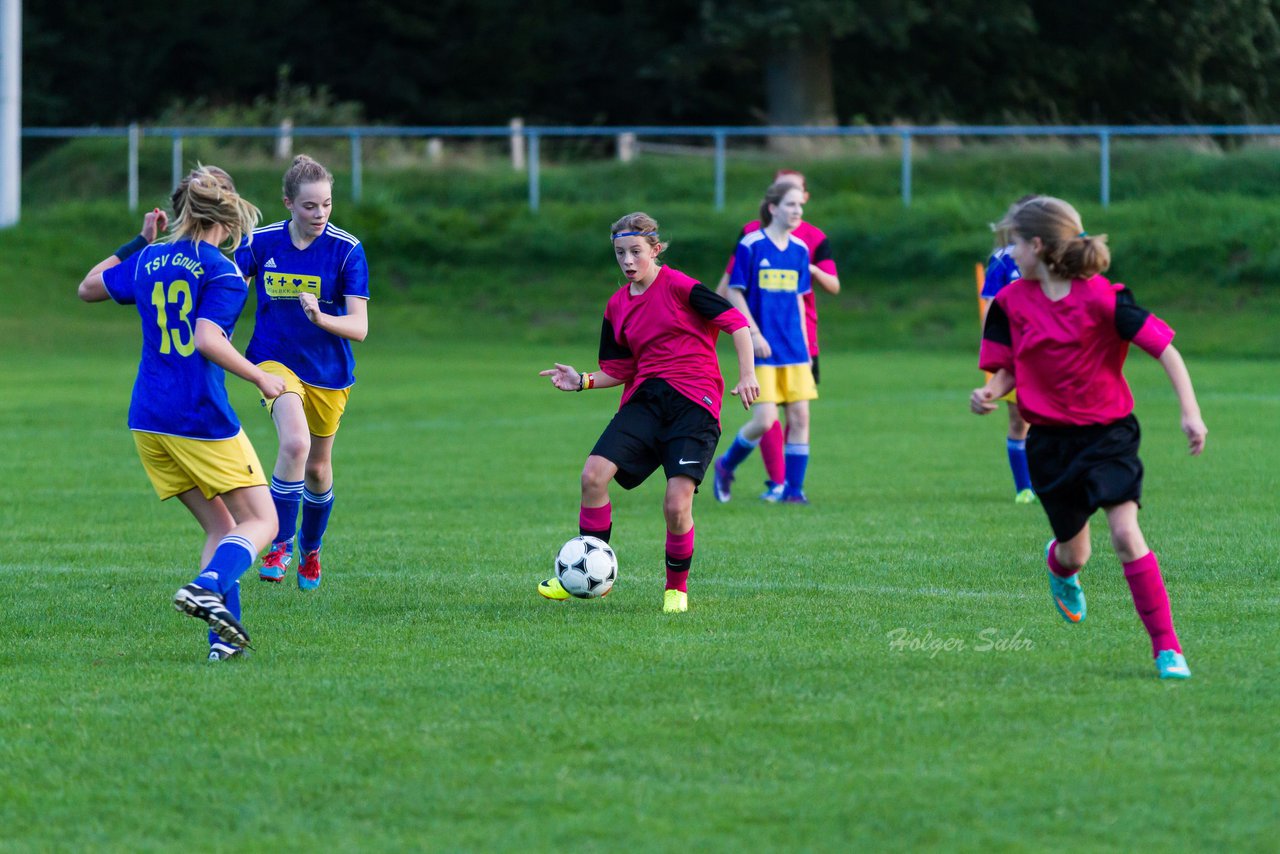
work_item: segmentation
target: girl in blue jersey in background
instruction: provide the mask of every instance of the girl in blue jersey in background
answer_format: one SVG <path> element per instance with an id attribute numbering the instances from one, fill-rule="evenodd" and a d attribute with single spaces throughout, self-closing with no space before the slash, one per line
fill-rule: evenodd
<path id="1" fill-rule="evenodd" d="M 238 580 L 276 533 L 276 520 L 262 467 L 227 398 L 223 369 L 255 384 L 266 400 L 282 393 L 285 383 L 250 363 L 228 341 L 248 293 L 235 265 L 218 251 L 221 243 L 234 248 L 259 220 L 260 212 L 236 193 L 229 175 L 215 167 L 198 167 L 183 180 L 171 198 L 175 217 L 172 232 L 163 241 L 149 243 L 168 220 L 159 210 L 146 216 L 143 233 L 92 268 L 79 285 L 78 296 L 86 302 L 114 301 L 136 307 L 142 322 L 143 346 L 128 419 L 143 466 L 161 500 L 177 496 L 207 532 L 198 576 L 174 595 L 174 608 L 210 624 L 210 660 L 226 659 L 248 645 L 250 639 L 242 624 Z"/>
<path id="2" fill-rule="evenodd" d="M 1017 402 L 1017 392 L 1013 390 L 1003 397 L 1008 409 L 1008 429 L 1006 443 L 1007 455 L 1015 489 L 1015 504 L 1032 504 L 1037 500 L 1031 482 L 1026 453 L 1026 441 L 1030 425 L 1022 418 Z M 1003 230 L 993 225 L 997 240 L 997 245 L 990 256 L 979 281 L 979 294 L 980 326 L 985 327 L 986 317 L 991 303 L 1004 287 L 1020 278 L 1021 274 L 1011 255 L 1011 237 Z M 1032 194 L 1021 197 L 1009 209 L 1009 214 L 1021 204 L 1038 197 Z"/>
<path id="3" fill-rule="evenodd" d="M 760 394 L 752 411 L 752 419 L 740 430 L 730 447 L 715 463 L 714 492 L 718 501 L 728 502 L 735 468 L 751 453 L 778 418 L 778 405 L 785 405 L 788 430 L 784 452 L 786 481 L 779 500 L 783 503 L 808 504 L 803 488 L 809 456 L 809 401 L 818 397 L 806 333 L 804 296 L 811 291 L 810 249 L 793 234 L 803 219 L 804 189 L 785 179 L 770 186 L 761 205 L 761 229 L 744 235 L 736 249 L 734 267 L 730 275 L 728 298 L 731 304 L 746 316 L 751 329 Z"/>
<path id="4" fill-rule="evenodd" d="M 367 334 L 368 270 L 363 246 L 355 237 L 331 224 L 333 175 L 308 155 L 298 155 L 283 178 L 283 202 L 291 218 L 255 230 L 252 243 L 241 247 L 235 257 L 246 279 L 255 280 L 257 301 L 256 327 L 245 355 L 262 369 L 285 380 L 285 393 L 267 404 L 279 437 L 279 451 L 269 487 L 279 519 L 279 532 L 258 573 L 263 581 L 282 582 L 292 559 L 295 533 L 302 556 L 297 575 L 298 589 L 314 590 L 322 580 L 319 555 L 333 503 L 332 448 L 355 377 L 351 341 L 363 341 Z"/>

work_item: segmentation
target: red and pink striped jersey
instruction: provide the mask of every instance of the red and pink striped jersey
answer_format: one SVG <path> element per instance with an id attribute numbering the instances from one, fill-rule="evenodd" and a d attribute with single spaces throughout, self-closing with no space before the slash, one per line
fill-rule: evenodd
<path id="1" fill-rule="evenodd" d="M 718 420 L 724 391 L 715 344 L 719 331 L 731 333 L 748 325 L 744 316 L 725 299 L 679 271 L 663 265 L 653 283 L 640 295 L 632 295 L 630 283 L 625 284 L 609 299 L 604 312 L 599 358 L 600 370 L 626 383 L 620 404 L 624 404 L 645 380 L 661 377 L 683 396 L 707 408 Z"/>
<path id="2" fill-rule="evenodd" d="M 824 272 L 834 276 L 838 275 L 835 262 L 832 257 L 828 239 L 824 232 L 807 221 L 802 221 L 792 234 L 804 243 L 809 250 L 810 262 Z M 806 331 L 808 337 L 810 357 L 819 354 L 817 323 L 817 311 L 815 295 L 816 287 L 804 295 Z M 745 224 L 740 233 L 739 239 L 749 233 L 761 229 L 760 220 L 754 220 Z M 736 260 L 732 254 L 725 269 L 725 274 L 731 274 Z"/>
<path id="3" fill-rule="evenodd" d="M 1038 280 L 1024 278 L 1010 283 L 997 294 L 988 313 L 980 353 L 980 368 L 992 372 L 1003 369 L 1014 373 L 1020 409 L 1024 418 L 1033 425 L 1072 426 L 1109 423 L 1129 415 L 1133 408 L 1133 397 L 1122 372 L 1130 341 L 1157 359 L 1176 334 L 1166 323 L 1136 304 L 1130 290 L 1099 275 L 1086 280 L 1072 280 L 1068 295 L 1056 302 L 1047 298 Z"/>

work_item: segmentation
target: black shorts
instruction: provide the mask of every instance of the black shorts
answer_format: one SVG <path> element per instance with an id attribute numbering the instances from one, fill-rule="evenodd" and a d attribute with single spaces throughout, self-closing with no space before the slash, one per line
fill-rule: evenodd
<path id="1" fill-rule="evenodd" d="M 1058 541 L 1069 540 L 1081 531 L 1092 514 L 1098 509 L 1140 500 L 1144 470 L 1138 455 L 1140 431 L 1137 419 L 1132 414 L 1110 424 L 1063 427 L 1031 426 L 1026 443 L 1027 460 L 1033 486 Z"/>
<path id="2" fill-rule="evenodd" d="M 619 467 L 614 479 L 625 489 L 630 490 L 641 484 L 661 465 L 668 479 L 678 475 L 686 475 L 700 484 L 713 458 L 721 432 L 717 419 L 705 408 L 682 395 L 662 379 L 646 380 L 615 415 L 594 446 L 592 454 L 606 458 Z"/>
<path id="3" fill-rule="evenodd" d="M 811 370 L 814 380 L 815 387 L 820 381 L 819 368 L 819 357 L 817 353 L 811 356 Z"/>

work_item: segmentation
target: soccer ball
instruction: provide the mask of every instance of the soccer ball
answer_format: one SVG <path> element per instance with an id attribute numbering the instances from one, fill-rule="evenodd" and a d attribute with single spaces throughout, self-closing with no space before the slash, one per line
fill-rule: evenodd
<path id="1" fill-rule="evenodd" d="M 576 598 L 597 598 L 609 593 L 617 577 L 618 567 L 615 553 L 609 545 L 596 537 L 586 536 L 577 536 L 566 542 L 557 555 L 555 562 L 556 575 L 564 589 Z"/>

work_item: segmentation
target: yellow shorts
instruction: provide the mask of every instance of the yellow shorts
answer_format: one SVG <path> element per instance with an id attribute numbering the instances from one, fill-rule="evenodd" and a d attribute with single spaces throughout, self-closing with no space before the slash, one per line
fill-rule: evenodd
<path id="1" fill-rule="evenodd" d="M 134 430 L 133 435 L 139 456 L 157 494 L 162 501 L 198 486 L 206 500 L 241 487 L 266 486 L 263 468 L 247 435 L 243 429 L 236 436 L 223 440 L 201 440 Z"/>
<path id="2" fill-rule="evenodd" d="M 1016 388 L 1011 390 L 1007 394 L 997 399 L 1016 404 L 1017 403 Z M 993 375 L 991 372 L 983 371 L 987 381 L 989 381 Z"/>
<path id="3" fill-rule="evenodd" d="M 811 367 L 807 364 L 775 367 L 756 365 L 756 374 L 761 390 L 756 402 L 783 404 L 819 398 Z"/>
<path id="4" fill-rule="evenodd" d="M 309 432 L 315 436 L 326 437 L 336 434 L 350 394 L 350 389 L 330 389 L 313 386 L 301 381 L 293 371 L 281 363 L 274 361 L 266 361 L 257 365 L 264 371 L 285 380 L 286 388 L 284 394 L 293 393 L 298 395 L 302 402 Z M 271 412 L 275 401 L 263 399 L 262 403 Z"/>

